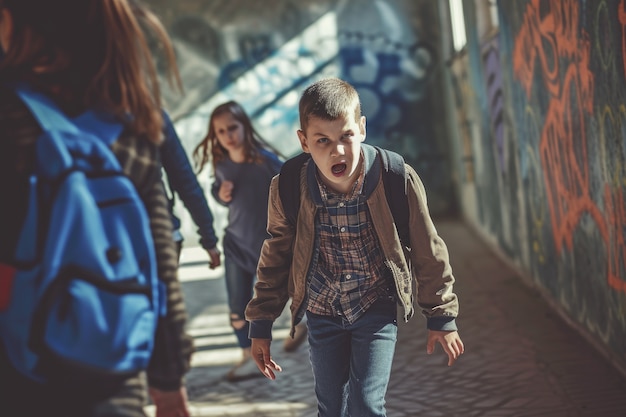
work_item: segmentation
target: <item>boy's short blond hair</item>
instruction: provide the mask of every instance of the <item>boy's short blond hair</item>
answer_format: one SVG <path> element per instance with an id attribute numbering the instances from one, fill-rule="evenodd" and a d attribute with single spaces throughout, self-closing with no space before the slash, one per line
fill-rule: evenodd
<path id="1" fill-rule="evenodd" d="M 331 121 L 343 117 L 347 118 L 353 113 L 355 122 L 361 119 L 361 108 L 359 96 L 355 88 L 347 82 L 337 78 L 327 78 L 318 81 L 306 88 L 301 97 L 299 104 L 299 114 L 301 130 L 305 133 L 310 117 L 316 117 L 325 120 Z"/>

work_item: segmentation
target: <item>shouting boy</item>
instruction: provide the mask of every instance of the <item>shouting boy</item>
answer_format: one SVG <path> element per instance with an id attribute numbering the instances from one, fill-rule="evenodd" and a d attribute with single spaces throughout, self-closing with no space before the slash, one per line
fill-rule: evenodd
<path id="1" fill-rule="evenodd" d="M 424 187 L 418 175 L 409 165 L 405 165 L 405 185 L 408 204 L 408 248 L 404 246 L 396 229 L 383 184 L 380 150 L 363 143 L 366 131 L 358 93 L 349 83 L 336 78 L 327 78 L 312 84 L 304 91 L 299 104 L 301 130 L 297 132 L 303 151 L 311 157 L 300 169 L 300 194 L 296 197 L 300 203 L 296 223 L 290 222 L 279 192 L 280 174 L 271 183 L 268 210 L 268 231 L 272 237 L 263 244 L 254 296 L 246 310 L 246 317 L 251 323 L 252 354 L 261 372 L 271 380 L 281 368 L 270 356 L 271 326 L 291 297 L 292 331 L 306 314 L 312 368 L 320 417 L 353 416 L 385 416 L 385 398 L 397 337 L 397 305 L 401 306 L 405 321 L 412 317 L 414 294 L 427 322 L 428 333 L 427 352 L 432 353 L 439 342 L 448 356 L 448 366 L 452 365 L 465 350 L 454 322 L 458 312 L 458 300 L 453 291 L 453 277 L 446 245 L 438 235 L 429 214 Z"/>

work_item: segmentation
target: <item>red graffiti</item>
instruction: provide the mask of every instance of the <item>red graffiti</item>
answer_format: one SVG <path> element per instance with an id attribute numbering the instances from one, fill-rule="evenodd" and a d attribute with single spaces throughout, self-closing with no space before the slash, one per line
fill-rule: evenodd
<path id="1" fill-rule="evenodd" d="M 575 0 L 565 0 L 561 2 L 543 2 L 542 7 L 550 9 L 540 11 L 540 0 L 532 0 L 527 7 L 521 28 L 515 40 L 513 63 L 514 75 L 521 83 L 528 97 L 531 96 L 536 65 L 548 95 L 548 102 L 539 147 L 556 251 L 572 250 L 574 233 L 583 215 L 589 215 L 595 222 L 609 253 L 608 283 L 613 288 L 626 291 L 626 282 L 619 279 L 619 261 L 626 249 L 623 235 L 611 237 L 608 225 L 624 227 L 626 216 L 623 204 L 613 209 L 607 218 L 591 197 L 587 152 L 586 119 L 593 111 L 594 77 L 589 69 L 590 45 L 587 32 L 578 29 L 579 13 L 579 3 Z"/>

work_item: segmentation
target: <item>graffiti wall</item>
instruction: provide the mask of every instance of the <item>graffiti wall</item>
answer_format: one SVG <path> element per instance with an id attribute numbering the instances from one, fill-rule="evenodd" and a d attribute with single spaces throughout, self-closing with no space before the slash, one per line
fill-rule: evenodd
<path id="1" fill-rule="evenodd" d="M 383 146 L 401 153 L 422 176 L 430 197 L 429 204 L 434 214 L 449 212 L 453 207 L 453 193 L 446 148 L 447 140 L 432 122 L 444 112 L 432 100 L 438 89 L 436 74 L 437 59 L 433 46 L 438 40 L 424 29 L 424 22 L 436 21 L 437 11 L 432 2 L 404 0 L 324 0 L 320 1 L 270 0 L 260 2 L 256 0 L 183 0 L 176 2 L 165 0 L 149 0 L 150 6 L 163 20 L 173 40 L 185 90 L 183 96 L 165 87 L 165 96 L 178 132 L 189 154 L 206 133 L 210 111 L 221 102 L 232 99 L 239 101 L 250 115 L 258 131 L 287 158 L 301 151 L 295 130 L 299 128 L 297 105 L 302 90 L 313 81 L 326 76 L 338 76 L 352 83 L 359 92 L 367 122 L 367 142 Z M 177 211 L 182 217 L 185 236 L 194 236 L 194 229 L 185 211 L 177 206 Z M 207 191 L 211 180 L 206 172 L 199 177 Z M 212 203 L 212 208 L 219 212 L 221 208 Z"/>
<path id="2" fill-rule="evenodd" d="M 496 35 L 482 39 L 468 32 L 467 63 L 464 67 L 471 74 L 462 78 L 454 70 L 456 84 L 466 83 L 474 94 L 472 103 L 479 107 L 485 117 L 478 120 L 481 137 L 472 136 L 475 170 L 474 180 L 479 214 L 473 220 L 556 301 L 568 315 L 605 348 L 611 357 L 626 366 L 626 5 L 624 0 L 575 0 L 549 1 L 498 1 L 500 29 Z M 457 138 L 457 147 L 466 146 L 467 137 Z M 491 189 L 489 199 L 479 197 L 484 189 Z M 467 170 L 467 166 L 457 162 L 457 170 Z M 473 19 L 470 10 L 466 19 Z"/>

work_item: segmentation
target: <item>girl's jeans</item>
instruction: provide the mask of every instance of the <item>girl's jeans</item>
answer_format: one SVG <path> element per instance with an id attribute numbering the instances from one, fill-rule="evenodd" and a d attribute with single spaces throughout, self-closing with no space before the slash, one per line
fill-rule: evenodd
<path id="1" fill-rule="evenodd" d="M 397 313 L 395 300 L 389 297 L 378 299 L 356 322 L 349 324 L 343 317 L 323 316 L 307 312 L 308 338 L 310 346 L 310 358 L 315 380 L 315 389 L 318 402 L 318 417 L 356 417 L 385 416 L 385 396 L 390 375 L 397 337 Z"/>
<path id="2" fill-rule="evenodd" d="M 246 271 L 242 268 L 232 259 L 225 256 L 224 263 L 226 283 L 226 287 L 228 296 L 228 302 L 231 315 L 236 314 L 243 320 L 245 320 L 245 309 L 248 303 L 251 299 L 253 295 L 253 289 L 256 276 Z M 248 336 L 249 324 L 246 320 L 245 326 L 239 330 L 234 328 L 234 332 L 238 340 L 238 343 L 241 348 L 247 348 L 251 346 L 251 341 Z"/>

